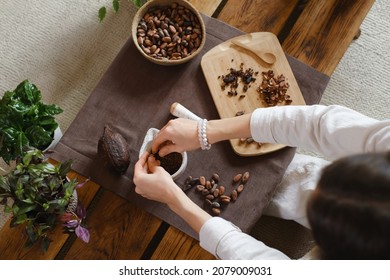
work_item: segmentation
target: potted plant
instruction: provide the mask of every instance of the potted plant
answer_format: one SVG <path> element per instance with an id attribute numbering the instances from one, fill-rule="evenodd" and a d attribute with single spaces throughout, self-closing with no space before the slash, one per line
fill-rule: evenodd
<path id="1" fill-rule="evenodd" d="M 43 103 L 41 93 L 35 85 L 26 80 L 18 85 L 14 91 L 6 91 L 0 101 L 0 157 L 8 164 L 13 160 L 18 161 L 23 155 L 23 146 L 35 147 L 42 150 L 48 147 L 53 140 L 55 132 L 58 128 L 58 124 L 55 119 L 54 116 L 64 111 L 57 105 L 48 105 Z"/>
<path id="2" fill-rule="evenodd" d="M 41 249 L 45 252 L 49 247 L 51 240 L 49 236 L 51 231 L 56 227 L 59 222 L 62 222 L 64 229 L 68 232 L 74 232 L 79 238 L 85 242 L 89 242 L 89 233 L 82 223 L 86 215 L 85 209 L 77 199 L 77 189 L 83 186 L 85 182 L 79 183 L 74 179 L 68 179 L 67 175 L 71 168 L 72 160 L 65 161 L 56 165 L 51 164 L 40 150 L 36 149 L 30 149 L 25 152 L 23 157 L 13 170 L 4 176 L 0 176 L 0 204 L 4 204 L 4 212 L 12 214 L 10 226 L 13 227 L 24 224 L 27 237 L 26 246 L 30 246 L 40 241 L 41 243 Z"/>

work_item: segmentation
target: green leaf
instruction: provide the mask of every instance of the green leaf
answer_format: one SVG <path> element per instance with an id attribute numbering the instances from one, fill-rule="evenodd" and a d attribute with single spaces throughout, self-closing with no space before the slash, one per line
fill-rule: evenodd
<path id="1" fill-rule="evenodd" d="M 34 104 L 40 101 L 42 97 L 40 92 L 35 85 L 31 83 L 27 80 L 26 80 L 19 84 L 15 90 L 15 95 L 23 102 L 29 104 Z"/>
<path id="2" fill-rule="evenodd" d="M 9 143 L 13 145 L 17 142 L 17 140 L 22 132 L 20 127 L 18 128 L 13 127 L 9 127 L 2 130 L 2 134 L 4 139 L 3 141 L 5 144 L 5 142 Z"/>
<path id="3" fill-rule="evenodd" d="M 5 176 L 0 176 L 0 189 L 4 190 L 7 193 L 9 193 L 11 190 L 9 183 L 9 182 Z"/>
<path id="4" fill-rule="evenodd" d="M 106 15 L 106 7 L 101 7 L 98 12 L 98 16 L 101 23 L 102 22 Z"/>
<path id="5" fill-rule="evenodd" d="M 73 162 L 73 160 L 67 160 L 63 162 L 59 165 L 59 174 L 61 178 L 65 178 L 67 174 L 71 171 L 71 167 Z"/>
<path id="6" fill-rule="evenodd" d="M 137 8 L 139 8 L 143 5 L 142 4 L 141 0 L 132 0 L 134 4 Z"/>
<path id="7" fill-rule="evenodd" d="M 26 232 L 29 240 L 30 241 L 25 244 L 28 246 L 30 246 L 35 243 L 38 239 L 38 238 L 34 230 L 33 231 L 32 223 L 31 225 L 27 225 L 26 228 Z"/>
<path id="8" fill-rule="evenodd" d="M 25 166 L 28 166 L 33 158 L 36 160 L 38 159 L 42 160 L 44 157 L 43 152 L 39 150 L 34 149 L 26 152 L 23 157 L 22 161 Z"/>
<path id="9" fill-rule="evenodd" d="M 66 188 L 65 191 L 65 196 L 66 198 L 70 198 L 72 196 L 74 189 L 75 188 L 69 187 L 71 188 Z M 71 186 L 70 184 L 69 186 Z"/>
<path id="10" fill-rule="evenodd" d="M 37 232 L 38 236 L 42 236 L 40 235 L 44 234 L 44 232 L 51 228 L 50 226 L 46 225 L 42 225 L 38 227 Z"/>
<path id="11" fill-rule="evenodd" d="M 58 106 L 54 104 L 49 104 L 51 105 L 40 103 L 38 108 L 39 110 L 39 114 L 43 116 L 50 116 L 57 115 L 63 112 L 63 109 Z"/>
<path id="12" fill-rule="evenodd" d="M 51 191 L 52 191 L 57 187 L 59 183 L 57 179 L 57 178 L 54 177 L 50 179 L 49 183 L 49 187 Z"/>
<path id="13" fill-rule="evenodd" d="M 15 148 L 15 156 L 22 156 L 23 154 L 23 147 L 31 145 L 30 144 L 29 140 L 23 132 L 20 132 L 18 135 L 18 136 Z"/>
<path id="14" fill-rule="evenodd" d="M 117 13 L 119 9 L 119 0 L 113 0 L 112 4 L 113 6 L 113 10 L 114 8 L 115 13 Z"/>
<path id="15" fill-rule="evenodd" d="M 19 178 L 17 182 L 15 194 L 17 198 L 17 199 L 22 200 L 24 199 L 23 194 L 24 194 L 24 190 L 21 178 Z"/>
<path id="16" fill-rule="evenodd" d="M 41 245 L 41 249 L 44 253 L 45 252 L 47 251 L 49 246 L 52 241 L 52 240 L 45 236 L 46 237 L 42 238 Z"/>
<path id="17" fill-rule="evenodd" d="M 30 139 L 29 145 L 33 147 L 40 148 L 46 148 L 53 140 L 52 135 L 51 137 L 51 132 L 46 131 L 43 127 L 36 125 L 34 125 L 25 130 L 25 134 L 28 139 Z"/>
<path id="18" fill-rule="evenodd" d="M 63 207 L 67 205 L 68 203 L 68 199 L 60 198 L 62 199 L 56 199 L 48 202 L 48 204 L 55 207 L 55 208 L 59 207 Z"/>
<path id="19" fill-rule="evenodd" d="M 18 212 L 18 216 L 29 212 L 37 208 L 39 206 L 36 204 L 32 205 L 31 205 L 24 207 L 20 208 L 20 210 Z"/>
<path id="20" fill-rule="evenodd" d="M 11 213 L 12 212 L 12 208 L 8 205 L 4 205 L 4 212 L 7 213 Z"/>
<path id="21" fill-rule="evenodd" d="M 17 214 L 19 210 L 19 208 L 15 203 L 12 207 L 12 211 L 13 215 L 17 215 Z"/>
<path id="22" fill-rule="evenodd" d="M 27 198 L 21 201 L 25 202 L 23 203 L 29 204 L 33 204 L 36 202 L 31 198 Z"/>
<path id="23" fill-rule="evenodd" d="M 26 214 L 22 214 L 15 217 L 16 218 L 14 222 L 14 224 L 22 224 L 27 221 L 27 216 Z"/>
<path id="24" fill-rule="evenodd" d="M 51 131 L 55 131 L 53 130 L 58 127 L 58 125 L 54 117 L 50 116 L 43 116 L 38 119 L 37 120 L 39 124 L 39 125 L 44 126 L 46 127 L 47 126 L 55 128 Z"/>

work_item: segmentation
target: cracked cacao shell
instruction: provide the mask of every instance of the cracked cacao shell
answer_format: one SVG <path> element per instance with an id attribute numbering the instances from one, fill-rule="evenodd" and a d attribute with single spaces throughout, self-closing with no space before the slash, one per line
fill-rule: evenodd
<path id="1" fill-rule="evenodd" d="M 103 134 L 99 140 L 98 147 L 98 154 L 108 161 L 108 162 L 117 172 L 121 173 L 125 173 L 130 163 L 130 154 L 129 150 L 128 145 L 125 139 L 122 135 L 118 133 L 113 131 L 109 125 L 105 125 Z"/>

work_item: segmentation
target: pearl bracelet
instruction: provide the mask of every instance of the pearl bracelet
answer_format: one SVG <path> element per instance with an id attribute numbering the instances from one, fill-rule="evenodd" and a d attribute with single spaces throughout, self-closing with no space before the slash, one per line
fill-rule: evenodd
<path id="1" fill-rule="evenodd" d="M 206 132 L 206 128 L 207 120 L 205 119 L 200 119 L 198 122 L 198 137 L 200 144 L 201 149 L 204 150 L 208 150 L 211 148 L 211 144 L 208 143 Z"/>

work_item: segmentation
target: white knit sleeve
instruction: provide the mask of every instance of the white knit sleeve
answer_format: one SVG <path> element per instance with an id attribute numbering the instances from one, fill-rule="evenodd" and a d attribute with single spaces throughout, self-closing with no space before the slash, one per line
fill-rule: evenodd
<path id="1" fill-rule="evenodd" d="M 311 106 L 282 106 L 266 108 L 259 108 L 252 113 L 250 126 L 252 137 L 259 142 L 276 143 L 285 144 L 289 146 L 298 147 L 311 151 L 320 153 L 329 158 L 334 159 L 356 153 L 383 151 L 390 150 L 390 119 L 381 121 L 373 119 L 345 107 L 336 105 L 329 106 L 317 105 Z"/>
<path id="2" fill-rule="evenodd" d="M 270 260 L 274 259 L 279 260 L 289 259 L 285 254 L 275 249 L 268 247 L 262 242 L 257 240 L 249 235 L 244 233 L 237 227 L 231 223 L 219 217 L 213 217 L 206 222 L 202 227 L 199 234 L 200 240 L 200 246 L 218 258 L 226 260 L 248 260 L 259 259 Z"/>

